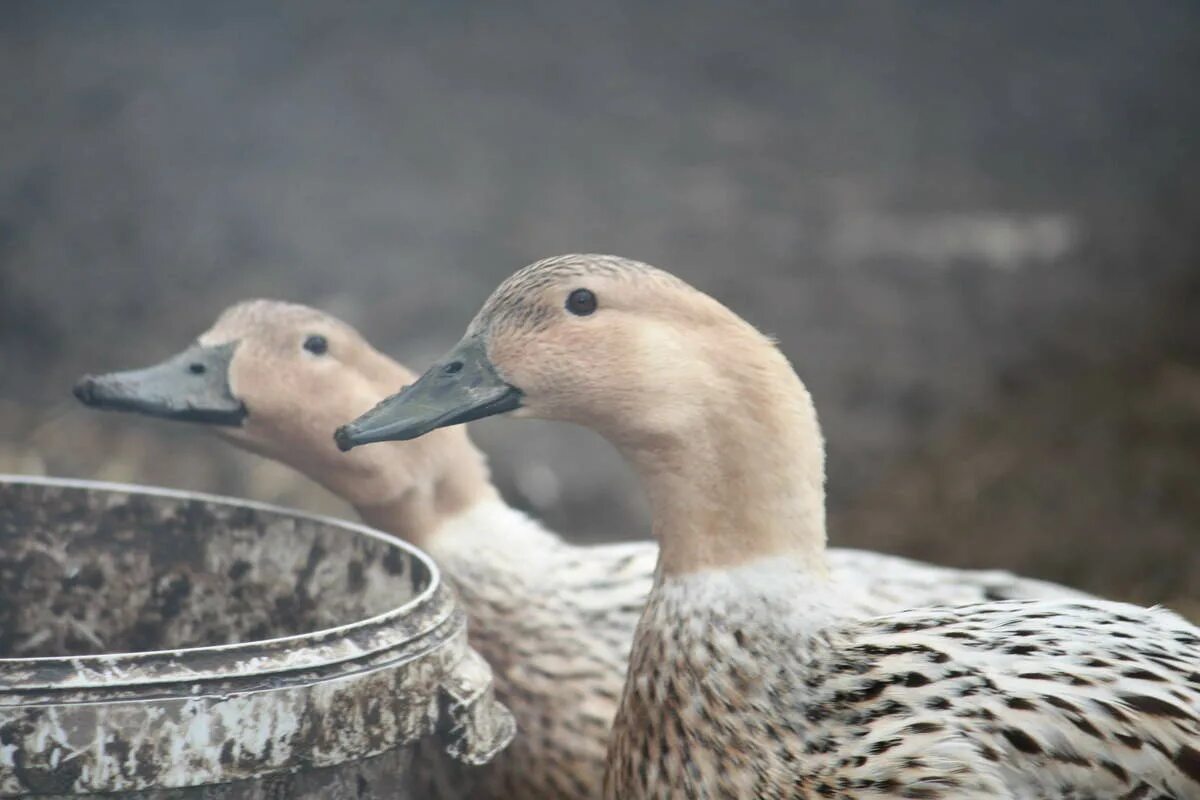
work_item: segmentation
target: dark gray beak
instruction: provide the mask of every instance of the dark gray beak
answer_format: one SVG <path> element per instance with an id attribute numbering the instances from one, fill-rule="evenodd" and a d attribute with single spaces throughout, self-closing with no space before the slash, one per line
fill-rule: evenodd
<path id="1" fill-rule="evenodd" d="M 487 356 L 483 343 L 475 336 L 462 341 L 444 358 L 429 369 L 413 384 L 383 401 L 357 419 L 339 428 L 334 437 L 340 449 L 346 452 L 355 446 L 377 442 L 413 439 L 438 428 L 464 423 L 513 410 L 521 405 L 522 392 L 500 378 Z"/>
<path id="2" fill-rule="evenodd" d="M 229 368 L 237 342 L 213 346 L 194 345 L 160 364 L 148 368 L 81 378 L 74 387 L 74 395 L 86 405 L 99 409 L 137 413 L 162 418 L 218 425 L 239 426 L 248 414 L 245 407 L 232 393 L 229 383 Z"/>

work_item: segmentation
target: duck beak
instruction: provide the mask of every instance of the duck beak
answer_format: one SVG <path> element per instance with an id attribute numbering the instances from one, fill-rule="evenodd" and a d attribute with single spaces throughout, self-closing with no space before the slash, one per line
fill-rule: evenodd
<path id="1" fill-rule="evenodd" d="M 425 372 L 418 380 L 382 402 L 355 420 L 339 428 L 334 437 L 340 450 L 347 451 L 356 446 L 376 442 L 413 439 L 438 428 L 464 423 L 513 410 L 521 406 L 522 392 L 502 379 L 488 358 L 482 342 L 475 336 L 462 341 L 445 357 Z"/>
<path id="2" fill-rule="evenodd" d="M 168 419 L 238 427 L 247 416 L 247 409 L 233 394 L 229 384 L 229 368 L 237 342 L 230 342 L 216 346 L 194 345 L 161 363 L 148 368 L 80 378 L 74 388 L 74 395 L 86 405 L 105 410 L 130 412 Z"/>

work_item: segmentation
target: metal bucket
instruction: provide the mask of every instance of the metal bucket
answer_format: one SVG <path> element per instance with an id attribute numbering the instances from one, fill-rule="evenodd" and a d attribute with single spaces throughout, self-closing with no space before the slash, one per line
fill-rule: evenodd
<path id="1" fill-rule="evenodd" d="M 319 798 L 323 800 L 425 797 L 432 743 L 470 764 L 484 764 L 512 738 L 513 718 L 492 699 L 490 669 L 466 644 L 465 621 L 432 561 L 404 543 L 359 525 L 252 503 L 186 493 L 89 482 L 0 476 L 0 797 L 39 795 L 66 797 L 100 793 L 139 798 L 208 798 L 224 800 Z"/>

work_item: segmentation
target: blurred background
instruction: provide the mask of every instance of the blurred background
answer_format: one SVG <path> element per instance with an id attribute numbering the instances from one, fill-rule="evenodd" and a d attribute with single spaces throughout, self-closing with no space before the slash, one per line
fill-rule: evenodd
<path id="1" fill-rule="evenodd" d="M 1200 3 L 1160 2 L 608 2 L 13 2 L 0 3 L 0 470 L 131 481 L 226 493 L 345 514 L 341 503 L 283 468 L 243 454 L 188 426 L 84 411 L 69 394 L 78 374 L 147 365 L 183 348 L 231 302 L 257 295 L 302 301 L 342 315 L 385 351 L 419 369 L 451 344 L 497 281 L 527 261 L 568 251 L 615 252 L 670 268 L 776 336 L 814 393 L 828 440 L 832 540 L 957 565 L 1005 567 L 1119 598 L 1169 604 L 1200 619 L 1200 63 Z M 632 477 L 597 437 L 562 425 L 496 420 L 474 426 L 508 498 L 579 541 L 646 536 L 648 515 Z"/>

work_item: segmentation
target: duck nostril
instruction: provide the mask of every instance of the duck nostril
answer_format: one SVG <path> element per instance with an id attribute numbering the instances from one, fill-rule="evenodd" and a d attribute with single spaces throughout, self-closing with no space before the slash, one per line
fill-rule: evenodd
<path id="1" fill-rule="evenodd" d="M 189 372 L 194 375 L 203 375 L 206 371 L 206 366 L 202 363 L 194 362 L 189 365 Z"/>
<path id="2" fill-rule="evenodd" d="M 445 365 L 443 372 L 446 374 L 457 374 L 463 367 L 463 361 L 455 361 Z"/>
<path id="3" fill-rule="evenodd" d="M 92 405 L 95 401 L 95 380 L 88 375 L 75 384 L 73 392 L 77 399 L 87 405 Z"/>

